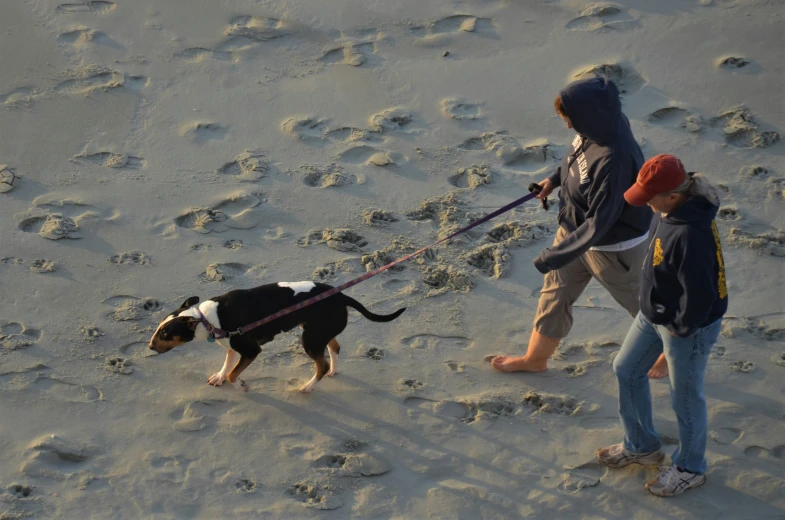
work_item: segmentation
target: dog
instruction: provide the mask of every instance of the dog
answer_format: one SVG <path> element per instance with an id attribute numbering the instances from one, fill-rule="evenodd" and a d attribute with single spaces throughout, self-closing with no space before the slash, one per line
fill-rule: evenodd
<path id="1" fill-rule="evenodd" d="M 313 304 L 297 310 L 244 333 L 224 338 L 214 338 L 216 342 L 228 351 L 222 369 L 209 377 L 207 383 L 218 387 L 225 381 L 247 392 L 247 387 L 239 377 L 261 352 L 261 346 L 271 341 L 278 333 L 289 331 L 298 326 L 302 328 L 302 344 L 305 351 L 315 362 L 316 372 L 312 379 L 298 390 L 304 393 L 311 392 L 324 376 L 334 376 L 337 372 L 337 365 L 340 348 L 336 338 L 346 327 L 348 322 L 348 307 L 354 308 L 370 321 L 387 322 L 394 320 L 405 311 L 405 307 L 387 315 L 381 315 L 370 312 L 361 303 L 342 293 L 337 293 Z M 159 353 L 164 353 L 180 345 L 196 340 L 211 340 L 209 332 L 202 319 L 206 319 L 212 327 L 226 331 L 233 331 L 331 289 L 329 284 L 302 281 L 267 284 L 248 289 L 234 290 L 200 303 L 199 297 L 195 296 L 186 299 L 177 310 L 169 314 L 161 321 L 149 342 L 149 348 Z M 325 359 L 325 347 L 329 350 L 330 363 Z"/>

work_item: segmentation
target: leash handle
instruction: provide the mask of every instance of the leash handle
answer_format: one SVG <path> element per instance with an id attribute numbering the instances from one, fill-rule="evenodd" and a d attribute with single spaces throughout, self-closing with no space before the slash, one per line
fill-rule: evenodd
<path id="1" fill-rule="evenodd" d="M 211 336 L 215 338 L 221 338 L 244 334 L 249 331 L 298 310 L 323 300 L 372 277 L 398 264 L 408 260 L 420 254 L 433 247 L 449 240 L 460 234 L 464 233 L 534 198 L 542 189 L 539 185 L 533 184 L 536 188 L 528 187 L 531 193 L 508 204 L 456 231 L 448 236 L 388 264 L 366 273 L 361 276 L 275 313 L 264 318 L 241 327 L 234 331 L 226 331 L 212 327 L 210 331 Z"/>
<path id="2" fill-rule="evenodd" d="M 542 192 L 543 187 L 536 183 L 531 183 L 528 187 L 529 191 L 537 195 Z M 549 211 L 549 204 L 546 196 L 541 200 L 544 210 Z"/>

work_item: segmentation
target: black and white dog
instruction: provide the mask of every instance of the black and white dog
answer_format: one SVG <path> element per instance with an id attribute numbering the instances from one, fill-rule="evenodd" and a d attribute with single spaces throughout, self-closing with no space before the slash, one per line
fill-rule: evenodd
<path id="1" fill-rule="evenodd" d="M 348 307 L 354 308 L 370 321 L 389 322 L 401 315 L 405 307 L 387 315 L 373 314 L 357 301 L 341 292 L 316 303 L 293 312 L 242 334 L 214 340 L 228 351 L 222 369 L 208 378 L 208 385 L 220 386 L 225 380 L 239 388 L 247 389 L 239 376 L 261 352 L 261 345 L 270 342 L 278 333 L 302 326 L 302 342 L 305 352 L 315 361 L 316 373 L 312 379 L 300 388 L 300 392 L 311 392 L 324 375 L 333 376 L 337 373 L 337 364 L 340 347 L 336 338 L 346 327 L 348 320 Z M 303 282 L 268 284 L 249 289 L 234 290 L 200 303 L 199 297 L 190 297 L 176 310 L 162 320 L 150 340 L 149 348 L 160 354 L 193 340 L 208 340 L 209 332 L 202 320 L 206 319 L 213 328 L 232 331 L 333 288 L 325 283 Z M 325 358 L 325 347 L 329 349 L 330 363 Z"/>

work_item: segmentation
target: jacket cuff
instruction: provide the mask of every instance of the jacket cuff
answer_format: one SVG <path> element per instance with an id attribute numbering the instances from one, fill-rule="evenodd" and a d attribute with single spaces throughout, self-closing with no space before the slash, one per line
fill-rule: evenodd
<path id="1" fill-rule="evenodd" d="M 553 174 L 548 178 L 551 182 L 553 189 L 557 188 L 561 186 L 561 170 L 559 167 L 554 174 Z"/>
<path id="2" fill-rule="evenodd" d="M 534 265 L 539 272 L 543 274 L 547 274 L 548 272 L 552 270 L 547 264 L 547 263 L 543 261 L 541 257 L 538 257 L 533 260 Z"/>

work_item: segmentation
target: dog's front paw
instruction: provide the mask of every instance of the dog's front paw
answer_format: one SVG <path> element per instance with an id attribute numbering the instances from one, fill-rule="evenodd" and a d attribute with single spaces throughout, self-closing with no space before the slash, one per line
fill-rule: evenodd
<path id="1" fill-rule="evenodd" d="M 208 377 L 208 384 L 214 386 L 221 386 L 226 379 L 226 374 L 222 372 L 218 372 Z"/>
<path id="2" fill-rule="evenodd" d="M 301 393 L 309 393 L 313 391 L 315 386 L 310 384 L 306 384 L 302 386 L 297 390 Z"/>
<path id="3" fill-rule="evenodd" d="M 338 373 L 337 369 L 330 369 L 325 375 L 329 377 L 333 377 L 338 374 Z"/>

